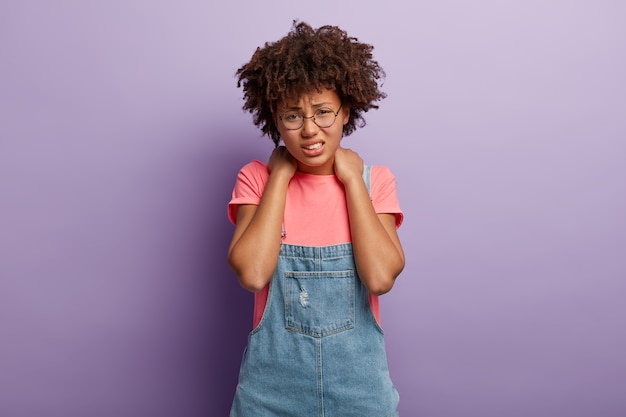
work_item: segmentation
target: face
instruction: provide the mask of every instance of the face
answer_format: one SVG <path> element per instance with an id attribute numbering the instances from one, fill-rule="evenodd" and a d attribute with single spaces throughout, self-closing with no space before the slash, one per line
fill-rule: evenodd
<path id="1" fill-rule="evenodd" d="M 284 144 L 291 155 L 296 159 L 299 171 L 319 175 L 330 175 L 334 173 L 334 155 L 340 144 L 344 125 L 349 122 L 350 110 L 347 105 L 343 105 L 336 91 L 325 89 L 318 93 L 314 88 L 312 93 L 304 93 L 299 98 L 279 104 L 275 122 Z M 302 126 L 296 129 L 288 129 L 289 123 L 289 118 L 285 117 L 286 113 L 293 114 L 294 112 L 305 118 Z M 330 115 L 331 121 L 334 113 L 338 112 L 336 118 L 331 126 L 320 128 L 311 116 L 317 113 L 319 115 L 318 122 L 324 125 L 321 120 Z"/>

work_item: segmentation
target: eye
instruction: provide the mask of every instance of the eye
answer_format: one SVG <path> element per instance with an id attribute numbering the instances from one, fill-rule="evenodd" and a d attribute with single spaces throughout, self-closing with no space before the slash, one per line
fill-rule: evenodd
<path id="1" fill-rule="evenodd" d="M 334 111 L 330 110 L 332 109 L 324 108 L 320 108 L 316 113 L 317 116 L 323 116 L 327 115 L 332 114 L 334 115 Z"/>
<path id="2" fill-rule="evenodd" d="M 298 121 L 301 117 L 299 113 L 295 112 L 291 112 L 283 114 L 282 119 L 288 122 Z"/>

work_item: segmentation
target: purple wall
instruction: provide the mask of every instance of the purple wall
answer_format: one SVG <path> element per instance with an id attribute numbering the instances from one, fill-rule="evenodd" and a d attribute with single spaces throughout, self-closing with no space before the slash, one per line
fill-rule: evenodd
<path id="1" fill-rule="evenodd" d="M 361 2 L 235 2 L 220 4 L 188 0 L 168 3 L 140 1 L 3 1 L 0 5 L 0 411 L 2 417 L 226 416 L 251 320 L 251 296 L 238 286 L 224 259 L 232 228 L 226 217 L 226 206 L 237 170 L 251 158 L 266 159 L 273 148 L 241 110 L 242 100 L 233 73 L 263 41 L 277 39 L 289 30 L 293 17 L 318 25 L 337 24 L 372 45 L 388 76 L 384 88 L 389 95 L 379 111 L 368 113 L 368 126 L 345 140 L 370 163 L 389 165 L 396 175 L 406 220 L 400 231 L 409 261 L 394 290 L 381 300 L 391 371 L 400 392 L 402 416 L 439 417 L 621 417 L 626 415 L 625 305 L 626 281 L 626 3 L 619 1 L 429 1 L 365 8 Z"/>

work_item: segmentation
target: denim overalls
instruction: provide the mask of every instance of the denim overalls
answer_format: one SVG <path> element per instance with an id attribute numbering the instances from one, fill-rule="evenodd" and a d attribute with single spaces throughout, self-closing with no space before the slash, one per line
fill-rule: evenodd
<path id="1" fill-rule="evenodd" d="M 236 417 L 396 417 L 399 396 L 389 377 L 382 329 L 378 325 L 370 307 L 368 293 L 356 273 L 351 243 L 319 247 L 282 244 L 277 267 L 271 282 L 265 311 L 259 325 L 251 332 L 241 366 L 238 384 L 230 415 Z M 365 167 L 364 178 L 369 189 L 369 167 Z"/>

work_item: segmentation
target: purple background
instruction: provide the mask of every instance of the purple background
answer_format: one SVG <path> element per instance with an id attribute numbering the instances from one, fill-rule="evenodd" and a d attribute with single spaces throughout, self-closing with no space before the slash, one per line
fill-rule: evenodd
<path id="1" fill-rule="evenodd" d="M 363 41 L 375 44 L 375 56 L 388 73 L 384 89 L 389 95 L 379 110 L 367 114 L 368 125 L 344 141 L 370 163 L 390 166 L 396 175 L 406 221 L 399 231 L 409 260 L 393 291 L 381 299 L 392 376 L 401 394 L 401 415 L 408 417 L 626 416 L 626 160 L 626 3 L 618 0 L 553 0 L 385 2 L 370 7 L 361 1 L 265 2 L 151 1 L 1 1 L 0 6 L 0 409 L 1 417 L 227 416 L 251 319 L 252 296 L 240 288 L 224 260 L 232 229 L 225 212 L 237 170 L 252 158 L 265 160 L 273 148 L 242 110 L 234 72 L 262 42 L 283 36 L 297 17 L 314 25 L 338 24 Z"/>

